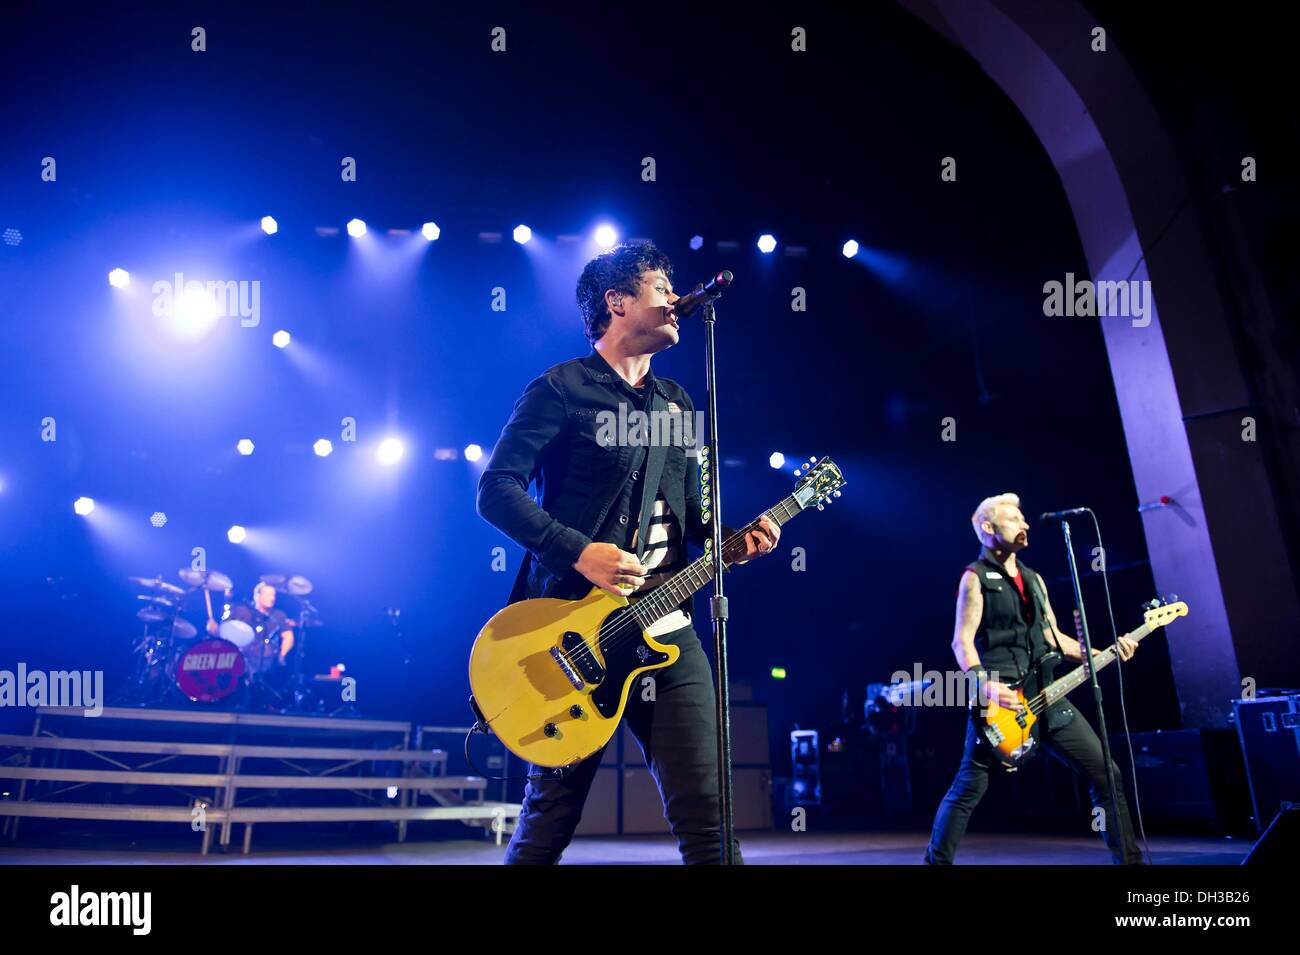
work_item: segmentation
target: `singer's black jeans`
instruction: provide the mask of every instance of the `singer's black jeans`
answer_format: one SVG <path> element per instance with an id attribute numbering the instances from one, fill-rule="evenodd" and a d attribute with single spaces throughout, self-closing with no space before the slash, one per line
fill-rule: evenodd
<path id="1" fill-rule="evenodd" d="M 716 864 L 720 862 L 720 822 L 715 695 L 710 663 L 692 625 L 657 639 L 679 646 L 682 656 L 669 667 L 643 675 L 655 677 L 653 701 L 645 699 L 645 687 L 638 681 L 632 687 L 625 713 L 628 725 L 637 739 L 663 798 L 665 814 L 685 864 Z M 549 864 L 557 862 L 573 836 L 603 753 L 598 752 L 567 770 L 562 777 L 548 776 L 528 782 L 518 826 L 511 839 L 504 861 L 508 864 Z M 542 767 L 529 766 L 529 775 L 551 772 Z M 734 853 L 741 862 L 738 844 Z"/>
<path id="2" fill-rule="evenodd" d="M 1100 740 L 1088 722 L 1077 714 L 1062 728 L 1049 729 L 1044 719 L 1042 740 L 1046 749 L 1089 782 L 1092 804 L 1105 809 L 1103 835 L 1115 864 L 1142 864 L 1143 857 L 1135 839 L 1119 769 L 1115 767 L 1118 813 L 1106 799 L 1107 785 L 1105 765 Z M 976 727 L 974 720 L 969 720 L 963 758 L 956 776 L 937 812 L 925 861 L 932 864 L 951 864 L 966 830 L 970 816 L 987 789 L 990 772 L 999 765 L 990 745 Z"/>

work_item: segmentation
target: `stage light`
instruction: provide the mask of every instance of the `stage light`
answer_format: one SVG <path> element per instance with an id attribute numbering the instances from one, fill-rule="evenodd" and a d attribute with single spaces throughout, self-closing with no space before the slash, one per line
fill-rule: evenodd
<path id="1" fill-rule="evenodd" d="M 177 332 L 186 337 L 193 338 L 203 335 L 219 318 L 219 311 L 213 296 L 203 289 L 196 286 L 184 290 L 175 300 L 173 305 L 172 326 Z"/>
<path id="2" fill-rule="evenodd" d="M 159 528 L 165 526 L 167 522 L 167 518 L 164 512 L 159 511 L 152 514 L 150 518 L 150 522 L 154 528 Z"/>
<path id="3" fill-rule="evenodd" d="M 243 526 L 238 525 L 234 525 L 229 528 L 227 535 L 228 539 L 231 543 L 240 544 L 245 540 L 247 531 Z"/>
<path id="4" fill-rule="evenodd" d="M 770 672 L 772 679 L 782 680 L 787 678 L 787 670 L 783 667 L 772 667 Z"/>
<path id="5" fill-rule="evenodd" d="M 245 438 L 239 440 L 237 443 L 237 449 L 240 455 L 250 456 L 254 451 L 255 446 L 252 440 Z"/>
<path id="6" fill-rule="evenodd" d="M 763 234 L 758 238 L 757 245 L 759 250 L 765 254 L 769 254 L 774 251 L 777 243 L 775 238 L 770 234 Z"/>
<path id="7" fill-rule="evenodd" d="M 275 332 L 272 338 L 272 343 L 275 347 L 283 349 L 289 345 L 291 341 L 290 333 L 284 330 L 280 330 Z"/>
<path id="8" fill-rule="evenodd" d="M 354 218 L 348 222 L 346 227 L 349 235 L 353 237 L 360 237 L 365 235 L 367 230 L 365 222 L 357 218 Z"/>
<path id="9" fill-rule="evenodd" d="M 377 450 L 377 457 L 380 463 L 389 466 L 399 461 L 404 455 L 405 449 L 403 444 L 398 438 L 388 438 L 381 442 Z"/>
<path id="10" fill-rule="evenodd" d="M 520 244 L 525 244 L 531 239 L 532 235 L 531 229 L 527 226 L 522 224 L 513 229 L 513 237 L 516 242 Z"/>
<path id="11" fill-rule="evenodd" d="M 858 254 L 859 248 L 859 243 L 855 240 L 850 239 L 844 243 L 842 250 L 843 255 L 847 258 L 853 258 Z"/>
<path id="12" fill-rule="evenodd" d="M 316 455 L 321 457 L 325 457 L 331 454 L 333 449 L 331 441 L 323 438 L 318 440 L 313 444 L 313 449 Z"/>
<path id="13" fill-rule="evenodd" d="M 617 234 L 613 227 L 608 225 L 602 225 L 596 229 L 595 236 L 596 243 L 603 248 L 608 248 L 613 246 L 617 240 Z"/>
<path id="14" fill-rule="evenodd" d="M 93 499 L 84 496 L 77 499 L 74 503 L 74 509 L 75 513 L 83 517 L 88 515 L 95 509 L 95 503 Z"/>
<path id="15" fill-rule="evenodd" d="M 785 461 L 785 457 L 783 453 L 779 452 L 773 452 L 769 458 L 769 464 L 774 469 L 780 469 L 784 467 Z"/>
<path id="16" fill-rule="evenodd" d="M 116 268 L 109 272 L 108 278 L 110 283 L 113 287 L 120 288 L 126 287 L 129 283 L 129 273 L 120 268 Z"/>
<path id="17" fill-rule="evenodd" d="M 260 220 L 261 229 L 268 235 L 275 235 L 278 231 L 278 223 L 272 216 L 265 216 Z"/>
<path id="18" fill-rule="evenodd" d="M 702 248 L 704 241 L 703 237 L 699 235 L 695 235 L 690 239 L 689 246 L 693 251 L 697 251 Z"/>
<path id="19" fill-rule="evenodd" d="M 8 228 L 4 230 L 3 236 L 5 244 L 11 246 L 16 246 L 20 244 L 23 238 L 22 234 L 19 229 Z"/>
<path id="20" fill-rule="evenodd" d="M 397 798 L 399 790 L 397 786 L 389 786 L 386 790 L 387 795 L 389 799 L 393 799 Z"/>
<path id="21" fill-rule="evenodd" d="M 440 228 L 436 223 L 428 222 L 423 224 L 421 232 L 425 239 L 432 241 L 437 240 L 440 236 Z"/>
<path id="22" fill-rule="evenodd" d="M 481 447 L 476 444 L 469 444 L 464 450 L 464 456 L 466 460 L 473 462 L 480 460 L 483 452 Z"/>

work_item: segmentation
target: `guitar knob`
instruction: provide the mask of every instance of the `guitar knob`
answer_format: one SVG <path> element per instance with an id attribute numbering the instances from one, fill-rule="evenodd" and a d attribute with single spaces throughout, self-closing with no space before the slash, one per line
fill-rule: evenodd
<path id="1" fill-rule="evenodd" d="M 579 719 L 583 717 L 584 711 L 581 705 L 575 704 L 569 708 L 569 715 L 574 719 Z"/>
<path id="2" fill-rule="evenodd" d="M 546 723 L 543 729 L 544 735 L 550 738 L 552 738 L 558 735 L 558 726 L 554 723 Z"/>

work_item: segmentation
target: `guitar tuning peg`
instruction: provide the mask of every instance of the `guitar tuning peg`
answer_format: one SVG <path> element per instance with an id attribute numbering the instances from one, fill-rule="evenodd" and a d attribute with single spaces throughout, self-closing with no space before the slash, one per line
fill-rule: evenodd
<path id="1" fill-rule="evenodd" d="M 814 464 L 816 460 L 815 456 L 809 458 L 809 464 Z"/>
<path id="2" fill-rule="evenodd" d="M 833 493 L 833 497 L 836 498 L 840 498 L 842 493 L 840 490 L 835 490 Z"/>
<path id="3" fill-rule="evenodd" d="M 817 506 L 818 511 L 823 511 L 825 508 L 823 504 L 819 503 Z"/>

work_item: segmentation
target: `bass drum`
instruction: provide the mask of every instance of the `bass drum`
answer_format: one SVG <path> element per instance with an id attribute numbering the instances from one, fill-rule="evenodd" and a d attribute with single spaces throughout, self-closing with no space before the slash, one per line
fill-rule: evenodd
<path id="1" fill-rule="evenodd" d="M 245 671 L 245 662 L 241 650 L 228 640 L 218 638 L 200 641 L 185 650 L 177 660 L 175 676 L 177 686 L 186 697 L 195 702 L 216 702 L 237 691 Z"/>

